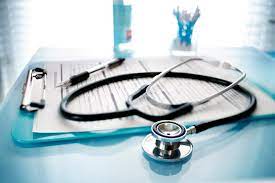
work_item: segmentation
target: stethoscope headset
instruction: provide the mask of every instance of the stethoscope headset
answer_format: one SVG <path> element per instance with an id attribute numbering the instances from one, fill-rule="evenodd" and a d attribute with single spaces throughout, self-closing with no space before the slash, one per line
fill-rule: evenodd
<path id="1" fill-rule="evenodd" d="M 173 66 L 168 68 L 161 72 L 148 72 L 124 74 L 110 77 L 100 80 L 77 89 L 62 99 L 60 106 L 60 113 L 66 118 L 72 120 L 85 122 L 118 118 L 126 117 L 135 115 L 154 122 L 151 128 L 151 134 L 147 135 L 142 143 L 142 147 L 146 155 L 154 159 L 162 161 L 171 162 L 185 160 L 191 156 L 193 148 L 192 142 L 184 138 L 188 135 L 201 132 L 213 127 L 234 122 L 247 117 L 256 109 L 256 97 L 249 91 L 238 84 L 247 76 L 244 72 L 228 63 L 221 63 L 218 61 L 208 61 L 198 57 L 187 59 Z M 116 82 L 147 77 L 153 77 L 149 83 L 141 86 L 139 89 L 129 96 L 126 102 L 127 109 L 112 112 L 96 113 L 83 114 L 69 111 L 67 107 L 69 103 L 79 96 L 93 89 Z M 156 84 L 162 77 L 179 78 L 192 79 L 214 83 L 224 86 L 225 88 L 198 101 L 173 104 L 163 103 L 158 101 L 151 96 L 150 91 L 154 84 Z M 170 120 L 185 114 L 189 113 L 197 106 L 205 103 L 223 94 L 232 89 L 248 97 L 249 103 L 245 109 L 233 115 L 224 118 L 206 122 L 186 128 L 185 126 Z M 233 82 L 209 76 L 190 73 L 176 72 L 171 72 L 176 68 L 190 61 L 201 61 L 209 64 L 215 67 L 220 67 L 224 69 L 236 71 L 242 75 Z M 159 108 L 169 110 L 168 113 L 161 115 L 153 115 L 142 111 L 135 107 L 133 103 L 137 99 L 144 95 L 149 103 Z"/>

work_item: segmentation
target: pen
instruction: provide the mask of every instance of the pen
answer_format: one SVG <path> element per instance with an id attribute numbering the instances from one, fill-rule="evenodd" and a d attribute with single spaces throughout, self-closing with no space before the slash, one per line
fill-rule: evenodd
<path id="1" fill-rule="evenodd" d="M 116 58 L 114 59 L 113 59 L 104 63 L 99 64 L 87 70 L 76 75 L 71 76 L 69 79 L 63 82 L 62 82 L 55 87 L 66 87 L 74 85 L 88 79 L 90 74 L 103 69 L 108 68 L 113 68 L 118 66 L 122 64 L 125 60 L 125 58 Z"/>

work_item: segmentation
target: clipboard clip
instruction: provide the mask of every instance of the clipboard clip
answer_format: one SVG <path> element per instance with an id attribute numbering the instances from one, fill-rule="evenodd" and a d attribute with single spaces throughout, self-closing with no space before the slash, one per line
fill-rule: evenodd
<path id="1" fill-rule="evenodd" d="M 45 69 L 40 68 L 36 68 L 34 69 L 30 69 L 28 73 L 26 81 L 23 88 L 23 96 L 22 101 L 20 107 L 21 110 L 25 110 L 29 112 L 38 111 L 36 110 L 42 109 L 44 108 L 46 103 L 45 99 L 46 89 L 46 83 L 47 73 Z"/>

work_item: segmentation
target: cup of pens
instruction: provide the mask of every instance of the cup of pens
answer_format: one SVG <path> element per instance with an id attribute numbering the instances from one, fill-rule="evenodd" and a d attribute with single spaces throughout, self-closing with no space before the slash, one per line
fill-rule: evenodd
<path id="1" fill-rule="evenodd" d="M 195 11 L 191 12 L 183 8 L 181 10 L 179 6 L 173 10 L 173 14 L 176 19 L 177 25 L 177 35 L 173 42 L 172 50 L 183 51 L 189 51 L 194 52 L 194 46 L 196 47 L 192 41 L 193 31 L 196 23 L 200 16 L 200 11 L 198 7 L 196 7 Z"/>

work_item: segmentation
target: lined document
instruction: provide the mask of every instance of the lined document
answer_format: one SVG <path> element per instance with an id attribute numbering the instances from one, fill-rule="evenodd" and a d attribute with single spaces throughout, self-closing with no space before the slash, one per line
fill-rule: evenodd
<path id="1" fill-rule="evenodd" d="M 33 132 L 40 133 L 51 133 L 80 132 L 110 130 L 125 128 L 143 127 L 152 125 L 152 122 L 136 116 L 132 116 L 119 119 L 104 120 L 87 122 L 74 121 L 65 119 L 59 112 L 60 100 L 71 92 L 90 83 L 106 78 L 117 75 L 129 73 L 146 72 L 155 71 L 159 72 L 166 68 L 182 61 L 179 58 L 165 57 L 156 58 L 128 59 L 121 66 L 111 69 L 106 69 L 92 74 L 88 80 L 68 88 L 57 88 L 56 85 L 60 82 L 66 80 L 71 76 L 79 73 L 99 63 L 94 61 L 88 62 L 80 62 L 46 63 L 44 66 L 48 73 L 46 93 L 46 105 L 44 109 L 38 111 L 35 117 L 33 128 Z M 68 107 L 71 111 L 79 113 L 92 113 L 111 112 L 127 108 L 125 102 L 130 94 L 136 91 L 142 85 L 149 82 L 152 78 L 142 78 L 116 82 L 94 89 L 78 97 L 70 103 Z M 175 78 L 166 78 L 161 80 L 158 84 L 153 86 L 150 95 L 156 100 L 164 103 L 171 104 L 199 100 L 224 88 L 223 86 L 216 84 L 198 80 Z M 245 109 L 249 103 L 248 97 L 234 90 L 231 90 L 207 103 L 197 107 L 190 113 L 179 117 L 174 120 L 189 125 L 221 118 L 235 114 Z M 205 63 L 195 62 L 190 62 L 174 70 L 177 72 L 187 72 L 208 75 L 224 79 L 235 80 L 238 76 L 236 73 L 211 67 Z M 275 113 L 275 102 L 267 95 L 255 87 L 243 81 L 243 86 L 250 90 L 257 98 L 257 108 L 253 115 L 261 115 Z M 151 105 L 143 96 L 135 102 L 135 107 L 144 112 L 156 115 L 170 112 Z"/>

